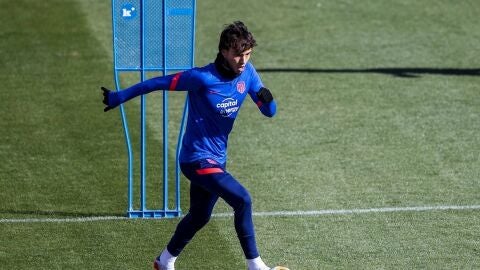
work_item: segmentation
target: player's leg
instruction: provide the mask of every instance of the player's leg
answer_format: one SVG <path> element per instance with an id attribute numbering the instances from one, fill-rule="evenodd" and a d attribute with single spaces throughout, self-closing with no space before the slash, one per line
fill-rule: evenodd
<path id="1" fill-rule="evenodd" d="M 262 260 L 259 255 L 256 245 L 254 227 L 252 217 L 252 201 L 249 192 L 229 173 L 225 170 L 224 166 L 217 165 L 213 165 L 209 162 L 201 162 L 194 171 L 184 171 L 184 174 L 194 183 L 225 200 L 234 210 L 234 220 L 236 232 L 248 264 L 249 269 L 262 270 L 269 269 Z"/>
<path id="2" fill-rule="evenodd" d="M 189 211 L 177 226 L 176 230 L 166 248 L 157 259 L 155 262 L 155 266 L 157 270 L 173 270 L 175 261 L 177 257 L 198 231 L 207 224 L 211 216 L 212 211 L 215 204 L 218 199 L 218 197 L 191 181 L 190 190 L 190 207 Z M 191 177 L 190 171 L 194 170 L 190 165 L 182 164 L 182 170 L 187 177 L 187 178 Z"/>
<path id="3" fill-rule="evenodd" d="M 226 201 L 234 210 L 234 219 L 236 232 L 246 259 L 247 259 L 248 270 L 288 270 L 288 268 L 280 267 L 279 266 L 272 268 L 268 267 L 263 261 L 259 255 L 256 244 L 254 228 L 252 216 L 252 201 L 249 193 L 231 174 L 224 170 L 224 167 L 208 169 L 206 171 L 211 173 L 204 175 L 206 177 L 199 177 L 195 178 L 195 182 L 211 192 L 216 194 Z"/>
<path id="4" fill-rule="evenodd" d="M 254 226 L 252 216 L 252 200 L 248 191 L 231 175 L 227 172 L 213 176 L 214 180 L 210 187 L 234 209 L 234 223 L 238 239 L 239 239 L 244 254 L 247 259 L 252 259 L 259 256 L 256 244 Z"/>
<path id="5" fill-rule="evenodd" d="M 206 182 L 207 187 L 206 188 L 216 193 L 232 207 L 234 211 L 234 220 L 236 233 L 247 261 L 248 269 L 251 270 L 271 270 L 263 261 L 259 255 L 256 244 L 254 226 L 252 216 L 252 201 L 249 193 L 229 172 L 223 171 L 225 172 L 212 174 L 211 177 L 214 180 Z"/>
<path id="6" fill-rule="evenodd" d="M 220 195 L 234 210 L 235 229 L 242 248 L 247 259 L 248 269 L 265 270 L 269 269 L 259 256 L 256 245 L 254 229 L 252 217 L 252 203 L 251 198 L 248 192 L 233 176 L 226 172 L 223 166 L 214 166 L 206 161 L 194 164 L 182 164 L 181 168 L 184 174 L 191 182 L 191 207 L 189 212 L 179 224 L 176 231 L 163 255 L 166 253 L 167 257 L 177 256 L 188 242 L 193 238 L 194 234 L 208 222 L 215 203 Z M 164 268 L 169 270 L 174 268 Z"/>
<path id="7" fill-rule="evenodd" d="M 190 207 L 189 211 L 179 223 L 173 236 L 167 247 L 171 254 L 177 257 L 183 249 L 190 241 L 198 231 L 206 225 L 210 219 L 213 208 L 218 198 L 218 197 L 191 181 L 190 188 Z"/>

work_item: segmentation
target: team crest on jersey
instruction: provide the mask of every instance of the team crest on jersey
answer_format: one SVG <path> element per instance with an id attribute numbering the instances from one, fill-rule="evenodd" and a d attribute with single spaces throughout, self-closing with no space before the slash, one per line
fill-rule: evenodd
<path id="1" fill-rule="evenodd" d="M 242 94 L 243 94 L 246 89 L 245 82 L 243 81 L 239 81 L 236 86 L 237 87 L 237 91 Z"/>

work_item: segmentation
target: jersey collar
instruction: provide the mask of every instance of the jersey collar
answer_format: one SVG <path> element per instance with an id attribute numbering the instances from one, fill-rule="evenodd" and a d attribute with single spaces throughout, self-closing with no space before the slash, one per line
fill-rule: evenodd
<path id="1" fill-rule="evenodd" d="M 228 64 L 220 52 L 217 55 L 217 56 L 214 63 L 217 70 L 220 74 L 221 76 L 226 78 L 229 79 L 233 79 L 239 76 L 241 74 L 236 74 L 228 65 Z"/>

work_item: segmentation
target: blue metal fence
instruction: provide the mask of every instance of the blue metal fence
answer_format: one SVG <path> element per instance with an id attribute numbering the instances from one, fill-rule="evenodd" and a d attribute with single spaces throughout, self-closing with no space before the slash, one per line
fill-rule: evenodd
<path id="1" fill-rule="evenodd" d="M 112 18 L 114 73 L 116 90 L 121 92 L 120 79 L 120 73 L 138 73 L 142 81 L 146 80 L 147 72 L 160 72 L 164 75 L 192 68 L 194 63 L 195 24 L 196 4 L 195 0 L 112 0 Z M 169 180 L 168 170 L 170 166 L 168 160 L 169 149 L 168 136 L 168 91 L 163 91 L 163 209 L 149 209 L 147 205 L 146 177 L 146 167 L 147 163 L 146 154 L 146 97 L 141 95 L 140 108 L 140 208 L 135 210 L 134 182 L 134 162 L 132 145 L 126 113 L 123 105 L 120 106 L 120 111 L 127 149 L 128 157 L 128 217 L 135 218 L 141 217 L 149 218 L 175 217 L 181 215 L 180 200 L 180 173 L 178 161 L 179 152 L 186 116 L 188 112 L 187 99 L 184 107 L 177 144 L 175 165 L 175 200 L 173 209 L 169 209 Z"/>

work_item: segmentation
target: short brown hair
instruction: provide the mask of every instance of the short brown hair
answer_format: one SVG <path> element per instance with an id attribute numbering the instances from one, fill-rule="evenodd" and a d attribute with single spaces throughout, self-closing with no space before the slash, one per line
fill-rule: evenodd
<path id="1" fill-rule="evenodd" d="M 222 49 L 228 50 L 231 48 L 235 49 L 238 52 L 242 52 L 252 48 L 257 45 L 256 41 L 253 36 L 251 32 L 248 31 L 248 29 L 242 21 L 236 21 L 231 24 L 227 25 L 222 32 L 220 36 L 219 47 L 218 45 L 219 51 L 224 50 Z"/>

